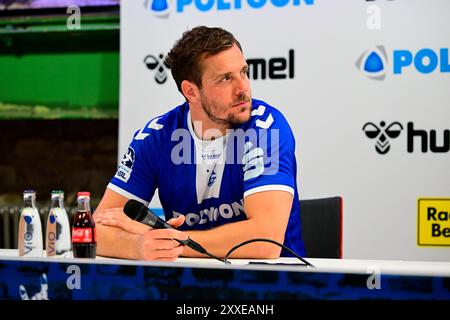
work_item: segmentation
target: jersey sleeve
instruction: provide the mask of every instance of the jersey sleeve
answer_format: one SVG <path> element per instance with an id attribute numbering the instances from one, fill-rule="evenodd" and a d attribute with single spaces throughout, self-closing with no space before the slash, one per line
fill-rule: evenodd
<path id="1" fill-rule="evenodd" d="M 115 175 L 111 180 L 107 187 L 112 190 L 128 198 L 137 200 L 148 205 L 152 198 L 157 187 L 158 148 L 157 141 L 148 131 L 147 127 L 136 132 L 133 138 L 121 160 L 117 171 Z"/>
<path id="2" fill-rule="evenodd" d="M 246 142 L 244 146 L 244 155 L 242 161 L 244 176 L 244 197 L 257 192 L 273 190 L 279 190 L 288 192 L 295 196 L 296 182 L 296 173 L 295 140 L 292 131 L 283 115 L 276 109 L 261 105 L 252 112 L 253 122 L 251 129 L 255 130 L 257 139 L 253 139 Z"/>

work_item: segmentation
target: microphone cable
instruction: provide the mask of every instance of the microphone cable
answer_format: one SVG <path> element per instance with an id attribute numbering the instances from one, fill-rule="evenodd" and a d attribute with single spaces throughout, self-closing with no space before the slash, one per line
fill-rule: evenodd
<path id="1" fill-rule="evenodd" d="M 206 255 L 212 258 L 222 262 L 226 264 L 232 264 L 228 259 L 232 252 L 245 245 L 250 243 L 257 242 L 268 242 L 279 246 L 291 253 L 294 256 L 303 262 L 303 265 L 308 266 L 312 268 L 316 267 L 303 258 L 294 251 L 286 246 L 273 240 L 269 239 L 261 238 L 257 238 L 245 241 L 235 246 L 229 250 L 224 259 L 222 259 L 210 253 L 203 247 L 198 243 L 189 238 L 190 242 L 189 247 L 198 252 Z M 175 239 L 177 241 L 182 244 L 186 245 L 186 241 Z"/>
<path id="2" fill-rule="evenodd" d="M 218 257 L 210 253 L 205 250 L 205 254 L 212 258 L 224 263 L 227 264 L 227 262 L 225 260 Z"/>
<path id="3" fill-rule="evenodd" d="M 268 242 L 277 245 L 281 247 L 289 252 L 304 263 L 305 266 L 308 266 L 312 268 L 316 267 L 303 258 L 294 251 L 286 246 L 276 241 L 270 239 L 260 238 L 256 238 L 254 239 L 248 240 L 241 243 L 235 246 L 231 249 L 228 252 L 223 260 L 224 264 L 231 264 L 228 260 L 232 252 L 233 252 L 237 249 L 247 244 L 255 242 Z"/>
<path id="4" fill-rule="evenodd" d="M 189 240 L 183 240 L 173 239 L 175 240 L 181 244 L 185 245 L 198 252 L 206 255 L 212 258 L 220 261 L 226 263 L 225 260 L 218 257 L 210 253 L 202 246 L 197 242 L 193 240 L 190 238 L 187 239 Z"/>

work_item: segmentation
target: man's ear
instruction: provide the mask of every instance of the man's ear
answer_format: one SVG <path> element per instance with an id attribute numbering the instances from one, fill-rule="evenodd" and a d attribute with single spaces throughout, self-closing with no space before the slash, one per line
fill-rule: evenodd
<path id="1" fill-rule="evenodd" d="M 192 103 L 199 99 L 199 92 L 198 88 L 194 83 L 187 80 L 183 80 L 181 84 L 182 93 L 188 101 Z"/>

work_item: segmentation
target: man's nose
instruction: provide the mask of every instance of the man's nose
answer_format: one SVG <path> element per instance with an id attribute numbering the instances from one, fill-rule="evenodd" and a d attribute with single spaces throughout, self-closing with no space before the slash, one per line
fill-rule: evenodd
<path id="1" fill-rule="evenodd" d="M 235 82 L 235 84 L 234 91 L 236 95 L 242 95 L 242 94 L 247 92 L 249 87 L 249 82 L 247 78 L 237 78 Z"/>

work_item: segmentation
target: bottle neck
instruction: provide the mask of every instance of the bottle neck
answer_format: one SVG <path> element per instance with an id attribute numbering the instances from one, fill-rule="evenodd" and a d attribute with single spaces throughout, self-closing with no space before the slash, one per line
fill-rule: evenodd
<path id="1" fill-rule="evenodd" d="M 90 212 L 90 208 L 89 197 L 79 197 L 78 200 L 78 211 L 85 211 Z"/>
<path id="2" fill-rule="evenodd" d="M 64 209 L 64 202 L 62 197 L 52 197 L 51 209 L 52 208 L 59 208 Z"/>
<path id="3" fill-rule="evenodd" d="M 35 196 L 31 195 L 27 195 L 29 196 L 24 196 L 24 207 L 31 208 L 36 208 L 36 203 Z"/>

